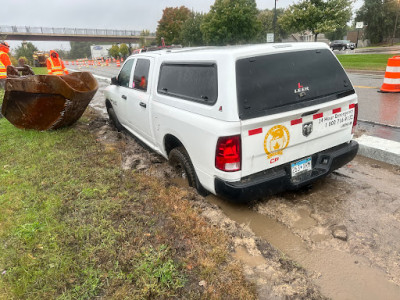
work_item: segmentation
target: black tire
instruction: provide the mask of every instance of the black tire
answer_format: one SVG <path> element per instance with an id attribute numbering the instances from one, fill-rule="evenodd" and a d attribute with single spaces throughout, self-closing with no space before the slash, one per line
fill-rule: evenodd
<path id="1" fill-rule="evenodd" d="M 172 149 L 169 154 L 169 162 L 172 167 L 177 171 L 182 178 L 186 178 L 188 182 L 189 186 L 196 188 L 199 194 L 205 197 L 208 193 L 201 184 L 198 179 L 194 169 L 193 165 L 187 152 L 183 146 L 176 148 Z"/>
<path id="2" fill-rule="evenodd" d="M 121 131 L 123 130 L 123 126 L 122 125 L 119 121 L 116 115 L 114 110 L 111 105 L 107 105 L 107 112 L 109 116 L 110 119 L 119 133 Z"/>

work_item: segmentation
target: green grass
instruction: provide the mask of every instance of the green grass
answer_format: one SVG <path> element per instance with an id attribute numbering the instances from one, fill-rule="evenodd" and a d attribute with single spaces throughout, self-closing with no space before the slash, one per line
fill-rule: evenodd
<path id="1" fill-rule="evenodd" d="M 45 67 L 32 67 L 33 70 L 36 75 L 47 75 L 48 73 L 47 68 Z"/>
<path id="2" fill-rule="evenodd" d="M 165 184 L 156 179 L 121 169 L 121 156 L 116 147 L 105 147 L 90 133 L 88 125 L 94 116 L 86 114 L 75 126 L 63 130 L 44 132 L 16 129 L 3 117 L 0 121 L 0 299 L 93 299 L 97 297 L 108 299 L 183 298 L 223 298 L 250 299 L 255 297 L 253 288 L 245 281 L 238 265 L 230 260 L 228 241 L 224 234 L 207 224 L 193 207 L 190 200 L 193 196 L 186 190 L 175 187 L 165 188 Z M 197 285 L 200 280 L 206 280 L 207 288 Z"/>
<path id="3" fill-rule="evenodd" d="M 338 59 L 345 69 L 367 70 L 380 71 L 385 71 L 387 65 L 388 59 L 394 56 L 393 54 L 357 54 L 355 55 L 337 55 Z"/>

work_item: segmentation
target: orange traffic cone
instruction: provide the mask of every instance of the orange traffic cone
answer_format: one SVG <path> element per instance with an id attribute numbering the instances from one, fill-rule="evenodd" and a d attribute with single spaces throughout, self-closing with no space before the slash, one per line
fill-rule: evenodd
<path id="1" fill-rule="evenodd" d="M 117 67 L 120 67 L 120 61 L 118 59 L 116 62 Z"/>
<path id="2" fill-rule="evenodd" d="M 395 56 L 393 57 L 388 59 L 388 62 L 386 70 L 383 84 L 380 90 L 382 92 L 400 92 L 400 56 Z"/>

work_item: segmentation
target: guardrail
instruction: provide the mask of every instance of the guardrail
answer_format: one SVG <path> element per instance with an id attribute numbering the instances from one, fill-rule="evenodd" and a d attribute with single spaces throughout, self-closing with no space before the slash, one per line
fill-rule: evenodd
<path id="1" fill-rule="evenodd" d="M 74 28 L 67 28 L 41 27 L 19 26 L 12 26 L 0 25 L 0 33 L 12 33 L 37 34 L 41 34 L 45 35 L 50 34 L 58 35 L 56 34 L 65 35 L 79 35 L 102 36 L 139 36 L 143 31 L 129 30 L 124 30 L 102 29 L 96 29 Z M 155 33 L 150 33 L 149 37 L 150 36 L 155 36 Z"/>

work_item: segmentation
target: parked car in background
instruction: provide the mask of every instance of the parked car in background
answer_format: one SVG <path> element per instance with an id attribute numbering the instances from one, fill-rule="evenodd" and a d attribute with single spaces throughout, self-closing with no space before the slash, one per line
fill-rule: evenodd
<path id="1" fill-rule="evenodd" d="M 332 50 L 344 50 L 349 49 L 354 50 L 355 46 L 355 44 L 348 40 L 333 40 L 329 45 Z"/>

